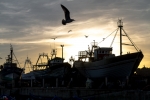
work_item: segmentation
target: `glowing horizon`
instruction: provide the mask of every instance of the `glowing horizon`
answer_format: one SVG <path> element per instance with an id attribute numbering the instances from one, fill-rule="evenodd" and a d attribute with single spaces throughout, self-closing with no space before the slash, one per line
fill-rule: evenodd
<path id="1" fill-rule="evenodd" d="M 17 1 L 1 1 L 0 6 L 1 4 L 1 11 L 0 18 L 1 16 L 0 31 L 0 57 L 4 59 L 0 59 L 0 64 L 3 64 L 5 62 L 5 58 L 9 54 L 10 44 L 13 46 L 15 55 L 16 55 L 18 60 L 23 68 L 25 60 L 28 56 L 35 65 L 38 58 L 39 53 L 43 53 L 44 52 L 49 54 L 52 48 L 57 48 L 57 55 L 61 58 L 61 49 L 60 45 L 64 44 L 64 53 L 65 61 L 68 61 L 71 56 L 74 56 L 77 60 L 78 51 L 82 51 L 88 49 L 88 45 L 95 40 L 96 42 L 100 42 L 116 29 L 118 28 L 117 23 L 118 19 L 122 19 L 123 23 L 123 29 L 127 32 L 129 36 L 138 47 L 143 51 L 144 57 L 139 66 L 140 67 L 147 66 L 145 67 L 150 67 L 150 61 L 149 63 L 150 56 L 149 52 L 150 48 L 150 43 L 148 42 L 150 37 L 150 30 L 149 26 L 150 21 L 149 19 L 150 5 L 149 7 L 150 1 L 134 1 L 136 2 L 128 1 L 120 1 L 118 0 L 114 2 L 110 0 L 104 1 L 103 2 L 99 1 L 90 1 L 66 0 L 58 1 L 60 0 L 50 1 L 45 0 L 39 1 L 41 0 L 35 0 L 31 1 L 29 6 L 29 2 L 25 1 L 15 0 Z M 70 10 L 71 18 L 75 19 L 75 21 L 66 25 L 62 25 L 62 20 L 64 17 L 64 13 L 61 8 L 59 4 L 63 4 Z M 114 54 L 119 55 L 119 41 L 117 35 L 116 38 L 113 45 L 112 44 Z M 99 46 L 110 46 L 114 35 L 109 38 L 101 43 L 99 43 Z M 130 47 L 123 46 L 123 53 L 125 54 L 130 51 L 134 51 L 134 48 Z M 127 39 L 123 39 L 123 42 L 128 43 Z M 85 38 L 85 35 L 88 35 L 88 38 Z M 56 40 L 51 39 L 57 37 Z M 69 32 L 69 30 L 73 30 Z"/>

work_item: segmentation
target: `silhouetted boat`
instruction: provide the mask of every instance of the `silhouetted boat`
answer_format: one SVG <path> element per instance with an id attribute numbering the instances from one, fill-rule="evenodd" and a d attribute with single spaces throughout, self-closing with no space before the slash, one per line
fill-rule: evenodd
<path id="1" fill-rule="evenodd" d="M 20 79 L 21 77 L 21 75 L 23 71 L 23 69 L 18 67 L 17 64 L 18 63 L 19 64 L 16 58 L 14 61 L 13 56 L 15 56 L 13 52 L 13 48 L 11 44 L 10 51 L 10 55 L 8 55 L 7 59 L 6 57 L 6 62 L 3 64 L 1 68 L 2 68 L 0 72 L 1 80 L 2 81 L 12 81 L 12 80 L 16 81 Z M 15 61 L 17 62 L 14 62 Z"/>
<path id="2" fill-rule="evenodd" d="M 52 54 L 51 60 L 50 58 L 49 60 L 48 54 L 44 53 L 39 54 L 39 55 L 36 65 L 31 66 L 34 68 L 32 68 L 33 70 L 26 74 L 23 74 L 22 80 L 23 79 L 40 79 L 38 78 L 42 79 L 45 78 L 43 79 L 47 78 L 45 79 L 52 78 L 62 78 L 70 73 L 71 67 L 71 66 L 68 62 L 64 62 L 64 59 L 60 57 L 56 57 L 56 53 L 55 49 L 53 49 L 51 54 Z M 47 58 L 47 60 L 48 61 L 44 62 L 39 63 L 39 60 L 43 61 L 42 60 L 42 58 Z M 26 60 L 29 61 L 29 60 L 30 59 Z"/>
<path id="3" fill-rule="evenodd" d="M 92 46 L 92 50 L 86 51 L 80 51 L 79 54 L 78 60 L 74 62 L 74 67 L 78 69 L 84 76 L 90 79 L 95 79 L 108 78 L 125 79 L 128 77 L 130 77 L 138 67 L 144 55 L 143 55 L 142 51 L 137 48 L 131 39 L 123 29 L 123 22 L 120 20 L 119 19 L 118 26 L 118 31 L 120 28 L 120 55 L 118 56 L 114 56 L 116 55 L 112 54 L 112 47 L 100 47 L 96 45 L 98 44 L 94 41 Z M 122 54 L 122 36 L 127 36 L 130 41 L 133 44 L 130 46 L 134 46 L 137 51 L 137 52 L 132 53 Z M 87 61 L 83 61 L 83 59 L 87 59 L 86 58 L 90 59 Z M 124 32 L 124 34 L 122 34 L 122 29 Z M 129 44 L 124 44 L 127 45 L 131 45 Z"/>

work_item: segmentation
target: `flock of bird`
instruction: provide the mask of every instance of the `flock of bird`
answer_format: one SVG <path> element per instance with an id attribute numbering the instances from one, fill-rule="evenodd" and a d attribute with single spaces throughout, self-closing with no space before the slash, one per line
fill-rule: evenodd
<path id="1" fill-rule="evenodd" d="M 76 20 L 70 18 L 70 12 L 69 11 L 64 5 L 60 4 L 62 9 L 63 9 L 65 17 L 65 19 L 62 19 L 62 24 L 65 25 L 68 23 L 70 23 Z M 85 35 L 85 38 L 88 38 L 88 35 Z M 53 38 L 50 39 L 54 39 L 54 41 L 57 37 Z M 72 31 L 73 30 L 69 30 L 68 33 Z M 105 39 L 104 37 L 102 41 L 106 40 Z"/>
<path id="2" fill-rule="evenodd" d="M 64 12 L 65 16 L 65 21 L 63 18 L 62 20 L 62 24 L 65 25 L 67 24 L 65 23 L 69 23 L 76 20 L 70 18 L 70 13 L 68 9 L 64 6 L 61 4 L 61 6 Z M 54 41 L 57 37 L 53 38 L 50 39 L 54 39 Z M 73 30 L 69 30 L 68 33 L 72 31 Z"/>
<path id="3" fill-rule="evenodd" d="M 70 13 L 68 9 L 63 5 L 61 3 L 61 8 L 63 9 L 65 17 L 65 19 L 62 19 L 62 24 L 65 25 L 68 23 L 70 23 L 76 20 L 70 18 Z M 69 30 L 68 33 L 72 31 L 73 30 Z M 51 38 L 55 40 L 57 37 L 53 38 Z M 86 39 L 88 36 L 85 35 Z"/>

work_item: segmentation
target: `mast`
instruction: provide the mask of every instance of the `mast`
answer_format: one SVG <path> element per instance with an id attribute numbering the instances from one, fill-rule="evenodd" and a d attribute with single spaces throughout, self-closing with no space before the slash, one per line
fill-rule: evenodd
<path id="1" fill-rule="evenodd" d="M 62 60 L 63 58 L 63 49 L 64 45 L 60 45 L 62 48 Z"/>
<path id="2" fill-rule="evenodd" d="M 12 64 L 13 54 L 13 49 L 11 43 L 10 45 L 10 60 L 11 66 L 12 68 Z"/>
<path id="3" fill-rule="evenodd" d="M 52 49 L 51 55 L 51 59 L 52 59 L 54 55 L 55 58 L 57 53 L 56 49 Z"/>
<path id="4" fill-rule="evenodd" d="M 122 55 L 122 31 L 123 23 L 121 19 L 119 19 L 117 24 L 118 24 L 119 29 L 120 27 L 120 55 Z"/>

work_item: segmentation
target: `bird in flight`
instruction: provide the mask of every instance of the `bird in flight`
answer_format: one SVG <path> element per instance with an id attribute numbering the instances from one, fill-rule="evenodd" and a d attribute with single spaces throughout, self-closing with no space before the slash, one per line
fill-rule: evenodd
<path id="1" fill-rule="evenodd" d="M 73 30 L 69 30 L 68 33 L 72 31 Z"/>
<path id="2" fill-rule="evenodd" d="M 86 38 L 89 38 L 87 37 L 89 36 L 85 35 Z"/>
<path id="3" fill-rule="evenodd" d="M 106 38 L 103 38 L 103 42 L 105 39 Z"/>
<path id="4" fill-rule="evenodd" d="M 65 16 L 65 21 L 63 18 L 62 20 L 62 24 L 65 25 L 67 24 L 65 23 L 69 23 L 76 20 L 70 18 L 70 13 L 68 9 L 64 6 L 61 4 L 61 6 L 64 12 Z"/>
<path id="5" fill-rule="evenodd" d="M 54 41 L 57 37 L 53 38 L 50 39 L 54 39 Z"/>

